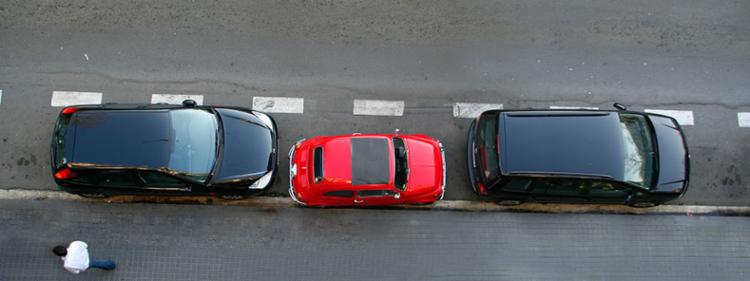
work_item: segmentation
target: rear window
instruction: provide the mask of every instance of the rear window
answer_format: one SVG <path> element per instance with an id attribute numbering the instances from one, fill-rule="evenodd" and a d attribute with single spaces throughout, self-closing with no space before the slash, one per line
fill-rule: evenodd
<path id="1" fill-rule="evenodd" d="M 66 155 L 66 147 L 65 147 L 68 142 L 66 140 L 68 134 L 67 133 L 72 114 L 67 114 L 63 115 L 60 115 L 55 126 L 52 139 L 52 152 L 54 160 L 54 165 L 56 169 L 61 166 L 67 162 Z"/>
<path id="2" fill-rule="evenodd" d="M 316 149 L 315 147 L 313 158 L 314 182 L 320 182 L 323 178 L 323 151 L 322 147 L 317 147 Z"/>
<path id="3" fill-rule="evenodd" d="M 482 177 L 486 183 L 494 182 L 497 178 L 500 172 L 499 167 L 499 152 L 498 123 L 498 119 L 499 113 L 495 112 L 491 113 L 486 113 L 481 116 L 477 128 L 478 129 L 476 142 L 478 157 L 478 163 Z"/>

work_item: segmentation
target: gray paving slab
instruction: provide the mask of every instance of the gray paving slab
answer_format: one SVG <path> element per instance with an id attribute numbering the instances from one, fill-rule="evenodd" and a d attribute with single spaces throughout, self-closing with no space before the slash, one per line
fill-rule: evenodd
<path id="1" fill-rule="evenodd" d="M 1 200 L 0 208 L 0 280 L 747 280 L 750 270 L 747 265 L 750 260 L 750 221 L 743 217 L 691 216 L 590 215 L 335 209 L 262 209 L 241 207 L 155 204 L 115 204 L 49 200 Z M 111 272 L 90 270 L 78 276 L 66 272 L 51 251 L 52 246 L 78 239 L 88 242 L 93 257 L 116 259 L 119 268 Z"/>

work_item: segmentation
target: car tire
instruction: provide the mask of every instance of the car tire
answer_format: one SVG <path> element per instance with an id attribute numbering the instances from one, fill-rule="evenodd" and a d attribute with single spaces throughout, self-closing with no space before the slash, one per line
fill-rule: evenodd
<path id="1" fill-rule="evenodd" d="M 103 193 L 91 192 L 87 192 L 83 193 L 80 193 L 76 194 L 78 195 L 85 198 L 93 199 L 97 199 L 106 198 L 110 196 L 108 195 Z"/>
<path id="2" fill-rule="evenodd" d="M 495 203 L 501 206 L 514 206 L 519 205 L 524 202 L 518 200 L 500 200 L 502 201 L 498 201 Z"/>
<path id="3" fill-rule="evenodd" d="M 640 202 L 636 203 L 630 204 L 631 207 L 638 208 L 648 208 L 658 206 L 659 204 L 652 202 Z"/>
<path id="4" fill-rule="evenodd" d="M 241 200 L 245 198 L 245 197 L 241 195 L 237 195 L 226 194 L 218 196 L 222 199 L 227 200 Z"/>

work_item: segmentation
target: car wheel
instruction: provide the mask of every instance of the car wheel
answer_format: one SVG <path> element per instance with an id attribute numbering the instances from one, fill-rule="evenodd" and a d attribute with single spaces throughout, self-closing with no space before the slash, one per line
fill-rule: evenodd
<path id="1" fill-rule="evenodd" d="M 518 205 L 522 203 L 522 201 L 518 200 L 502 200 L 495 203 L 499 204 L 497 205 L 504 206 L 514 206 Z"/>
<path id="2" fill-rule="evenodd" d="M 226 200 L 241 200 L 245 198 L 244 196 L 240 195 L 228 195 L 224 194 L 226 195 L 221 195 L 220 198 Z"/>
<path id="3" fill-rule="evenodd" d="M 654 207 L 658 205 L 657 203 L 649 202 L 639 202 L 637 203 L 631 204 L 630 206 L 637 208 L 645 208 Z"/>
<path id="4" fill-rule="evenodd" d="M 106 198 L 110 196 L 109 195 L 102 193 L 97 193 L 91 192 L 93 193 L 79 193 L 78 195 L 85 198 L 96 199 Z"/>

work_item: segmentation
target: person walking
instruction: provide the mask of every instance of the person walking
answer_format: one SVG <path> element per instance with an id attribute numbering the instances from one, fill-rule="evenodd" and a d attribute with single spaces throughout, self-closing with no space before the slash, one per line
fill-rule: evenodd
<path id="1" fill-rule="evenodd" d="M 56 255 L 61 257 L 64 262 L 64 268 L 71 273 L 78 274 L 90 268 L 97 268 L 107 270 L 112 270 L 116 268 L 115 262 L 111 260 L 96 260 L 90 259 L 86 243 L 81 241 L 74 241 L 66 248 L 65 246 L 59 245 L 53 248 L 53 253 Z"/>

